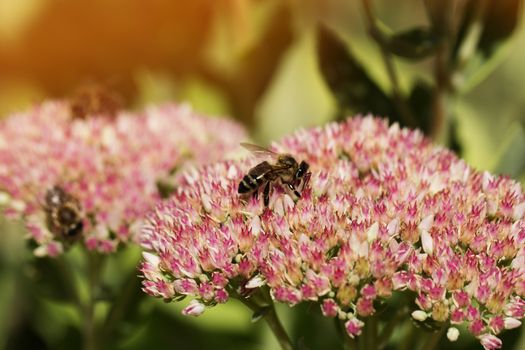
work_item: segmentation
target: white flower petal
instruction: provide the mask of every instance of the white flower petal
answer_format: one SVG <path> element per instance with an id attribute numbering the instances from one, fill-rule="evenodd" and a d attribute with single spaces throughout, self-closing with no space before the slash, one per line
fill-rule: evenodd
<path id="1" fill-rule="evenodd" d="M 521 321 L 515 318 L 511 317 L 505 317 L 504 321 L 504 325 L 505 329 L 512 329 L 517 328 L 521 326 Z"/>
<path id="2" fill-rule="evenodd" d="M 424 321 L 427 319 L 428 315 L 425 311 L 419 310 L 414 310 L 411 315 L 415 320 L 420 321 Z"/>
<path id="3" fill-rule="evenodd" d="M 421 234 L 421 241 L 422 247 L 425 253 L 429 254 L 427 255 L 432 255 L 434 250 L 434 245 L 432 237 L 427 231 L 423 231 Z"/>
<path id="4" fill-rule="evenodd" d="M 264 285 L 265 283 L 264 278 L 263 280 L 262 276 L 258 275 L 251 279 L 246 283 L 245 288 L 250 289 L 252 289 L 260 287 Z"/>
<path id="5" fill-rule="evenodd" d="M 201 303 L 196 300 L 192 300 L 187 307 L 182 310 L 182 314 L 185 315 L 194 316 L 198 316 L 202 314 L 205 310 L 205 305 Z"/>
<path id="6" fill-rule="evenodd" d="M 147 252 L 142 252 L 143 258 L 150 264 L 155 267 L 159 267 L 158 266 L 160 262 L 160 258 L 157 256 L 151 253 Z"/>
<path id="7" fill-rule="evenodd" d="M 375 222 L 375 223 L 371 225 L 367 232 L 367 238 L 368 242 L 372 242 L 373 241 L 377 238 L 379 229 L 379 226 L 377 222 Z"/>
<path id="8" fill-rule="evenodd" d="M 429 231 L 433 224 L 434 218 L 434 216 L 432 215 L 428 215 L 430 216 L 425 217 L 418 226 L 419 231 L 422 233 L 422 231 Z"/>
<path id="9" fill-rule="evenodd" d="M 450 327 L 447 331 L 447 339 L 448 337 L 449 341 L 454 342 L 458 339 L 459 335 L 459 331 L 458 329 L 454 327 Z"/>

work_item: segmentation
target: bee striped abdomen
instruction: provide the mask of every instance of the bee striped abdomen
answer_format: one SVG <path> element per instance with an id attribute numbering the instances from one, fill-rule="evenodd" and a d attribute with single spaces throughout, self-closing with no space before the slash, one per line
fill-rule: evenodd
<path id="1" fill-rule="evenodd" d="M 271 172 L 273 168 L 268 162 L 265 161 L 260 163 L 251 169 L 248 174 L 244 176 L 242 180 L 239 184 L 238 191 L 239 194 L 243 194 L 251 192 L 257 190 L 264 181 L 266 176 Z"/>
<path id="2" fill-rule="evenodd" d="M 242 180 L 239 184 L 238 191 L 238 193 L 247 193 L 257 188 L 258 187 L 258 183 L 256 179 L 252 175 L 248 174 L 244 176 Z"/>
<path id="3" fill-rule="evenodd" d="M 80 204 L 78 200 L 59 186 L 54 186 L 46 192 L 44 210 L 46 214 L 46 221 L 48 229 L 58 238 L 65 239 L 70 239 L 79 237 L 83 230 L 83 221 Z"/>

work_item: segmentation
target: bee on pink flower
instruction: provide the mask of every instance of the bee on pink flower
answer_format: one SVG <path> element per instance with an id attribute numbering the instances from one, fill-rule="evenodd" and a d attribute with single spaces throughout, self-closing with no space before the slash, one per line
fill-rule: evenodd
<path id="1" fill-rule="evenodd" d="M 56 256 L 75 241 L 83 241 L 88 249 L 106 253 L 113 252 L 119 244 L 135 241 L 144 216 L 162 196 L 158 184 L 180 168 L 211 162 L 235 153 L 241 140 L 246 138 L 244 130 L 234 123 L 224 119 L 203 117 L 194 113 L 188 106 L 169 105 L 148 107 L 144 112 L 134 113 L 111 109 L 111 115 L 106 117 L 104 108 L 95 113 L 88 107 L 79 118 L 67 102 L 45 102 L 26 112 L 13 115 L 0 122 L 0 189 L 4 211 L 9 216 L 23 219 L 32 238 L 37 244 L 35 255 Z"/>
<path id="2" fill-rule="evenodd" d="M 416 295 L 411 306 L 416 315 L 425 315 L 424 322 L 464 324 L 475 335 L 491 346 L 498 346 L 497 333 L 506 328 L 505 317 L 511 317 L 506 327 L 517 326 L 522 314 L 525 229 L 523 215 L 525 199 L 521 186 L 510 179 L 477 172 L 449 151 L 433 145 L 417 131 L 412 131 L 373 117 L 355 117 L 344 122 L 300 131 L 271 146 L 271 152 L 288 154 L 309 164 L 310 179 L 297 197 L 286 188 L 286 183 L 275 183 L 265 202 L 239 196 L 239 185 L 253 166 L 253 161 L 249 159 L 216 163 L 181 175 L 178 192 L 168 201 L 159 205 L 150 215 L 142 232 L 142 247 L 160 259 L 155 274 L 151 270 L 151 264 L 143 263 L 144 288 L 148 294 L 174 300 L 184 293 L 175 289 L 168 298 L 159 290 L 165 283 L 180 285 L 180 281 L 191 281 L 192 288 L 183 294 L 195 297 L 197 302 L 208 308 L 226 301 L 226 295 L 244 300 L 268 289 L 270 299 L 293 306 L 303 301 L 318 302 L 325 317 L 339 317 L 351 337 L 360 335 L 364 318 L 376 314 L 376 301 L 387 301 L 394 291 L 411 291 Z M 218 274 L 222 283 L 213 282 Z M 451 339 L 459 337 L 454 329 Z"/>

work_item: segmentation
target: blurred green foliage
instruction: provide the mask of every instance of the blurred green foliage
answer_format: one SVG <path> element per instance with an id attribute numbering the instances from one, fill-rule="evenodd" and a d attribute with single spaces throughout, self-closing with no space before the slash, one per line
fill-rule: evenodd
<path id="1" fill-rule="evenodd" d="M 232 116 L 250 128 L 253 138 L 263 145 L 298 128 L 326 123 L 356 113 L 374 113 L 412 127 L 419 127 L 436 140 L 454 148 L 470 165 L 525 181 L 525 67 L 525 29 L 522 24 L 522 0 L 404 0 L 400 1 L 296 0 L 227 0 L 187 2 L 155 0 L 148 9 L 142 9 L 137 1 L 79 1 L 26 0 L 20 1 L 0 1 L 0 114 L 5 115 L 44 98 L 66 96 L 84 80 L 100 80 L 123 93 L 132 109 L 168 100 L 189 100 L 199 112 Z M 185 302 L 168 304 L 144 296 L 138 287 L 136 265 L 141 253 L 131 247 L 110 257 L 104 266 L 95 315 L 109 344 L 107 349 L 275 349 L 278 345 L 263 322 L 250 323 L 251 311 L 234 302 L 216 307 L 196 319 L 179 315 Z M 0 233 L 0 349 L 80 349 L 80 313 L 70 305 L 72 287 L 85 299 L 89 293 L 85 277 L 86 258 L 78 248 L 66 254 L 68 272 L 55 261 L 34 258 L 26 245 L 22 225 L 1 220 Z M 278 311 L 293 339 L 297 339 L 300 349 L 343 349 L 332 321 L 321 316 L 317 306 L 302 304 L 290 310 L 282 306 Z M 441 342 L 438 349 L 479 349 L 479 344 L 463 332 L 457 343 Z M 518 329 L 503 334 L 505 348 L 525 349 L 525 338 Z M 428 332 L 405 321 L 393 339 L 415 332 Z M 94 25 L 111 34 L 106 37 L 92 31 Z M 119 300 L 128 306 L 116 309 Z M 75 24 L 78 13 L 85 17 Z M 52 33 L 62 33 L 59 40 Z"/>

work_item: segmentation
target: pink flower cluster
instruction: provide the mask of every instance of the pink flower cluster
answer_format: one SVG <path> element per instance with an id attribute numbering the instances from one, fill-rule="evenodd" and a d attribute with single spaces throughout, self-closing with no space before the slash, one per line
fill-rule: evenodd
<path id="1" fill-rule="evenodd" d="M 217 160 L 236 150 L 240 141 L 245 138 L 245 132 L 241 127 L 227 120 L 201 117 L 192 112 L 190 106 L 167 105 L 149 108 L 137 114 L 122 111 L 115 116 L 89 116 L 83 119 L 73 118 L 68 102 L 45 102 L 28 112 L 12 115 L 0 123 L 0 199 L 7 215 L 24 218 L 31 238 L 38 244 L 34 254 L 53 256 L 61 254 L 64 248 L 64 240 L 51 232 L 46 210 L 46 195 L 56 186 L 79 203 L 83 216 L 82 237 L 87 248 L 107 253 L 114 251 L 120 242 L 127 242 L 135 238 L 145 212 L 152 209 L 159 197 L 156 181 L 164 178 L 172 171 L 188 164 L 201 164 Z"/>
<path id="2" fill-rule="evenodd" d="M 208 306 L 225 302 L 232 293 L 236 295 L 266 285 L 275 300 L 292 305 L 305 301 L 318 301 L 324 316 L 343 319 L 350 337 L 360 335 L 364 318 L 375 313 L 374 302 L 379 298 L 387 298 L 396 290 L 410 290 L 416 293 L 419 317 L 466 325 L 487 349 L 497 348 L 501 343 L 496 335 L 505 328 L 517 327 L 525 314 L 525 197 L 519 184 L 509 179 L 475 171 L 448 150 L 434 146 L 418 132 L 391 126 L 381 119 L 356 117 L 341 123 L 300 131 L 274 145 L 274 151 L 290 153 L 299 161 L 304 160 L 310 164 L 311 178 L 299 199 L 279 185 L 274 186 L 268 208 L 264 207 L 261 197 L 244 200 L 237 193 L 238 182 L 258 160 L 226 161 L 185 174 L 180 181 L 181 187 L 171 200 L 159 205 L 149 217 L 142 234 L 142 245 L 147 250 L 142 267 L 144 291 L 154 296 L 170 299 L 183 295 L 196 297 L 183 313 L 197 316 Z M 455 328 L 449 333 L 457 337 Z"/>

